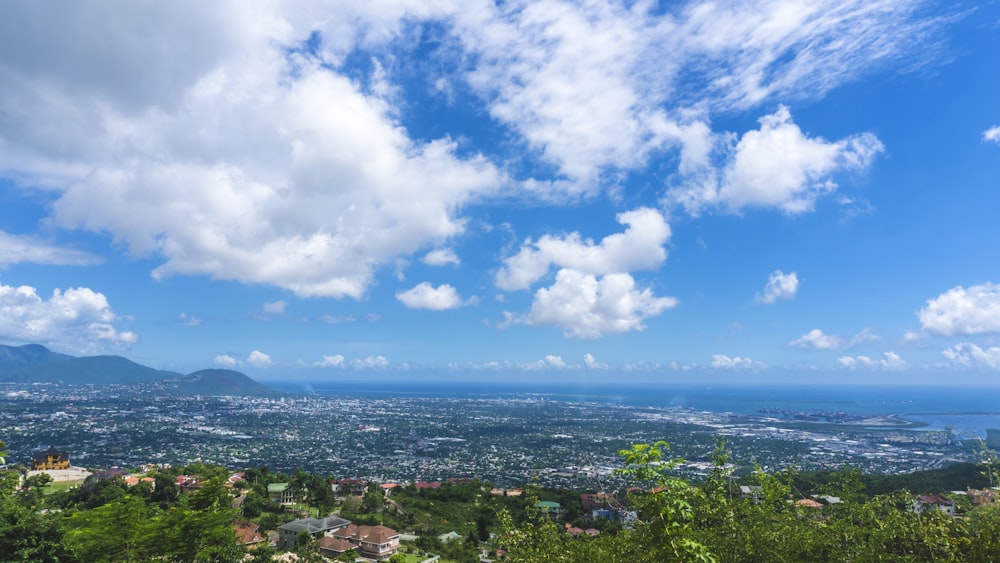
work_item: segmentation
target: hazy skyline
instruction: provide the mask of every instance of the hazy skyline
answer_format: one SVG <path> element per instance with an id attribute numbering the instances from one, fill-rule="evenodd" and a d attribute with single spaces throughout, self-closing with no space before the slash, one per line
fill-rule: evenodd
<path id="1" fill-rule="evenodd" d="M 1000 71 L 1000 6 L 903 0 L 725 2 L 367 1 L 329 2 L 6 3 L 0 12 L 0 344 L 40 343 L 67 354 L 121 354 L 157 368 L 185 371 L 214 366 L 240 369 L 261 379 L 345 377 L 357 372 L 564 373 L 623 371 L 684 380 L 718 377 L 807 381 L 954 381 L 994 383 L 1000 373 Z"/>

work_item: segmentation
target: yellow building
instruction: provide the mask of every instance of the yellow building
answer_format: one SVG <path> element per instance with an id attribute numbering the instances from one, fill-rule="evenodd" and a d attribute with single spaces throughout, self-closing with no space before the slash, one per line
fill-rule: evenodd
<path id="1" fill-rule="evenodd" d="M 64 452 L 56 450 L 54 446 L 50 446 L 47 450 L 35 452 L 32 457 L 32 470 L 58 470 L 70 468 L 70 461 L 68 455 Z"/>

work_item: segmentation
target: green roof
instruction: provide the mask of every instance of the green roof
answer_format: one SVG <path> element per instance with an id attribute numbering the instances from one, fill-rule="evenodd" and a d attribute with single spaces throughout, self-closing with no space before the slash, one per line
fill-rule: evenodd
<path id="1" fill-rule="evenodd" d="M 551 501 L 542 501 L 535 503 L 535 507 L 539 508 L 554 509 L 560 509 L 561 507 L 560 503 Z"/>
<path id="2" fill-rule="evenodd" d="M 274 483 L 268 484 L 267 489 L 268 493 L 279 493 L 284 491 L 289 488 L 290 484 L 286 482 L 287 483 Z"/>

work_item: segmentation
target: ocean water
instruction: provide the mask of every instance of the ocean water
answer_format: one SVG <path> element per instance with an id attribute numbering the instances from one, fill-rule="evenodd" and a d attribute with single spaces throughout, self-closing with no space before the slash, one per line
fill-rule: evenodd
<path id="1" fill-rule="evenodd" d="M 612 383 L 477 381 L 356 380 L 351 381 L 269 384 L 286 391 L 332 396 L 489 398 L 531 398 L 542 400 L 617 404 L 639 407 L 676 407 L 707 411 L 759 415 L 764 409 L 817 412 L 822 411 L 868 416 L 895 414 L 906 420 L 925 424 L 924 430 L 942 430 L 949 428 L 966 435 L 985 437 L 987 428 L 1000 428 L 1000 387 L 797 385 L 688 385 L 657 383 Z"/>

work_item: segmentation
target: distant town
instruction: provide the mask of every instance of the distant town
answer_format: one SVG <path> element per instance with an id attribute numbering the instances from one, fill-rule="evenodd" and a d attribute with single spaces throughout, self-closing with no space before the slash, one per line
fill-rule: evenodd
<path id="1" fill-rule="evenodd" d="M 282 472 L 298 469 L 335 477 L 399 483 L 474 478 L 503 487 L 516 487 L 532 481 L 547 486 L 588 491 L 615 486 L 613 470 L 621 465 L 620 451 L 634 444 L 665 440 L 671 444 L 671 456 L 685 459 L 679 472 L 695 480 L 708 470 L 717 439 L 726 439 L 737 473 L 750 470 L 752 462 L 771 472 L 792 465 L 805 470 L 853 466 L 865 473 L 893 474 L 937 468 L 959 461 L 975 461 L 974 445 L 949 432 L 923 431 L 893 417 L 865 419 L 828 413 L 763 412 L 755 416 L 599 403 L 553 401 L 530 395 L 491 399 L 395 397 L 263 396 L 169 396 L 131 386 L 77 386 L 0 383 L 0 423 L 9 454 L 7 464 L 28 464 L 34 454 L 53 446 L 73 457 L 73 465 L 93 469 L 130 468 L 146 464 L 177 465 L 200 462 L 234 468 L 264 467 Z"/>

